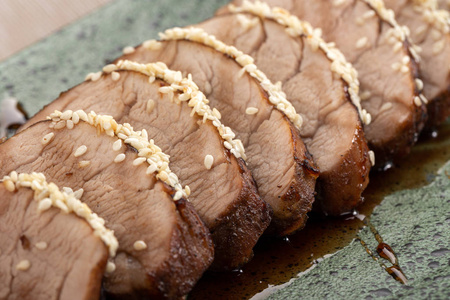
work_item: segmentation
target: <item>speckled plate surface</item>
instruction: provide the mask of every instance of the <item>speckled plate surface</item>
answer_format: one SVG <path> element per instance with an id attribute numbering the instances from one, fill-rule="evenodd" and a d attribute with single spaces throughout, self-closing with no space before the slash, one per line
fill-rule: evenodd
<path id="1" fill-rule="evenodd" d="M 422 142 L 414 148 L 413 153 L 400 164 L 399 168 L 383 174 L 375 174 L 365 195 L 367 204 L 359 210 L 366 215 L 372 214 L 371 220 L 385 240 L 396 252 L 401 266 L 409 281 L 409 285 L 402 285 L 389 276 L 367 253 L 355 238 L 360 227 L 356 226 L 349 232 L 341 227 L 339 232 L 330 230 L 323 240 L 325 244 L 345 231 L 348 237 L 338 246 L 314 251 L 315 244 L 297 251 L 305 251 L 312 261 L 302 265 L 299 257 L 291 254 L 284 258 L 288 263 L 283 271 L 269 265 L 248 276 L 238 284 L 216 283 L 212 280 L 204 279 L 189 297 L 193 299 L 234 299 L 264 298 L 277 299 L 364 299 L 381 298 L 450 299 L 450 127 L 448 123 L 439 130 L 439 138 Z M 118 0 L 17 54 L 0 64 L 0 95 L 7 94 L 20 100 L 29 114 L 33 114 L 57 97 L 59 93 L 81 82 L 87 73 L 97 71 L 108 62 L 119 56 L 123 47 L 130 45 L 136 45 L 145 40 L 157 37 L 158 32 L 170 27 L 194 24 L 211 16 L 217 8 L 228 2 L 224 0 L 193 0 L 189 1 L 167 0 L 141 1 Z M 377 245 L 369 229 L 365 227 L 358 233 L 373 251 Z M 296 248 L 287 242 L 279 242 L 277 253 L 282 257 L 289 246 L 292 253 Z M 257 251 L 252 265 L 263 265 L 268 258 Z M 285 275 L 276 277 L 270 273 L 275 271 Z M 258 286 L 249 292 L 246 286 Z M 280 286 L 263 291 L 266 286 Z M 328 225 L 336 220 L 324 221 Z M 231 276 L 239 277 L 239 272 Z M 244 268 L 243 272 L 251 272 Z"/>

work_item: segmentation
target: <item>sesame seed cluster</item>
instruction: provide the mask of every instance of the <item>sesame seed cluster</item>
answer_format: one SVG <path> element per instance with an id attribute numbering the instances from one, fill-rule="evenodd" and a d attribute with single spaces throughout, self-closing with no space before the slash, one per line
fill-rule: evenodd
<path id="1" fill-rule="evenodd" d="M 159 93 L 168 94 L 170 100 L 178 104 L 182 102 L 187 102 L 188 106 L 192 108 L 191 116 L 197 115 L 203 118 L 203 124 L 209 119 L 217 129 L 224 142 L 224 146 L 237 158 L 241 158 L 246 159 L 245 150 L 241 140 L 235 138 L 235 134 L 229 127 L 222 124 L 220 120 L 221 116 L 220 112 L 216 109 L 210 109 L 209 102 L 206 97 L 199 89 L 193 80 L 190 73 L 187 77 L 183 77 L 181 72 L 171 70 L 162 62 L 143 64 L 126 60 L 122 60 L 114 64 L 107 65 L 103 68 L 103 72 L 112 74 L 117 71 L 132 71 L 140 73 L 149 77 L 149 83 L 154 82 L 157 78 L 169 84 L 170 85 L 159 87 Z M 147 111 L 150 113 L 154 106 L 154 100 L 150 99 L 147 105 Z M 158 46 L 157 42 L 147 41 L 147 45 Z M 93 75 L 88 75 L 86 79 L 94 81 L 99 78 L 92 78 Z M 175 93 L 179 94 L 175 98 Z"/>
<path id="2" fill-rule="evenodd" d="M 282 91 L 281 84 L 273 84 L 262 71 L 260 71 L 254 63 L 254 59 L 250 56 L 237 49 L 236 47 L 227 45 L 221 41 L 217 40 L 214 36 L 210 35 L 200 28 L 192 28 L 174 28 L 166 30 L 164 33 L 160 33 L 160 38 L 163 40 L 187 40 L 203 44 L 229 56 L 235 60 L 242 68 L 240 75 L 241 76 L 246 72 L 251 76 L 259 81 L 261 86 L 269 95 L 269 100 L 276 108 L 284 113 L 299 130 L 303 122 L 302 118 L 296 111 L 292 104 L 287 100 L 284 92 Z"/>
<path id="3" fill-rule="evenodd" d="M 79 201 L 84 191 L 81 189 L 75 192 L 69 188 L 65 188 L 61 191 L 56 184 L 47 182 L 44 174 L 35 172 L 31 173 L 18 173 L 13 171 L 7 176 L 3 177 L 3 184 L 8 191 L 13 192 L 21 188 L 28 188 L 34 191 L 34 198 L 38 203 L 38 210 L 42 212 L 54 207 L 58 208 L 65 213 L 73 213 L 87 221 L 94 231 L 94 234 L 102 240 L 108 248 L 110 257 L 115 257 L 118 246 L 118 242 L 113 231 L 105 227 L 105 221 L 96 214 L 84 203 Z M 25 270 L 29 268 L 29 264 L 23 263 L 18 268 Z M 46 249 L 46 245 L 42 244 L 39 247 Z"/>
<path id="4" fill-rule="evenodd" d="M 368 125 L 371 121 L 371 117 L 369 113 L 361 107 L 361 100 L 359 96 L 359 83 L 357 71 L 353 67 L 345 58 L 341 51 L 337 49 L 334 43 L 327 43 L 321 38 L 322 33 L 321 29 L 314 29 L 311 24 L 305 21 L 301 21 L 298 17 L 292 15 L 286 10 L 279 8 L 272 8 L 266 3 L 259 1 L 252 2 L 245 0 L 241 6 L 237 7 L 233 5 L 229 5 L 229 10 L 233 12 L 244 13 L 250 13 L 260 17 L 273 20 L 286 27 L 286 31 L 290 36 L 295 37 L 303 36 L 312 49 L 316 51 L 319 49 L 325 53 L 327 57 L 331 62 L 331 70 L 346 82 L 348 86 L 348 91 L 352 102 L 356 107 L 360 117 L 364 124 Z"/>
<path id="5" fill-rule="evenodd" d="M 450 14 L 448 10 L 442 9 L 438 9 L 438 4 L 436 0 L 412 0 L 414 7 L 414 11 L 422 13 L 423 19 L 435 28 L 439 30 L 443 34 L 448 34 L 450 31 Z"/>
<path id="6" fill-rule="evenodd" d="M 74 112 L 71 109 L 64 112 L 56 111 L 47 118 L 52 121 L 49 127 L 57 129 L 66 127 L 70 129 L 74 127 L 71 125 L 69 128 L 68 124 L 72 124 L 76 125 L 81 121 L 85 122 L 111 137 L 118 137 L 117 141 L 113 143 L 112 147 L 114 151 L 120 151 L 123 142 L 135 148 L 138 152 L 138 158 L 133 161 L 133 165 L 136 166 L 145 162 L 149 165 L 146 172 L 148 175 L 157 172 L 156 177 L 175 189 L 177 193 L 172 197 L 175 201 L 188 196 L 189 189 L 183 189 L 178 179 L 177 175 L 172 172 L 169 167 L 169 155 L 166 154 L 155 144 L 153 139 L 149 139 L 147 131 L 144 129 L 141 131 L 135 131 L 129 123 L 119 124 L 114 120 L 112 116 L 104 115 L 99 115 L 94 112 L 87 113 L 82 110 L 78 110 Z M 75 151 L 74 156 L 79 157 L 86 153 L 87 147 L 83 145 Z M 126 157 L 124 153 L 119 153 L 114 160 L 115 163 L 119 163 L 125 160 Z M 48 143 L 48 135 L 45 135 L 42 141 Z"/>
<path id="7" fill-rule="evenodd" d="M 411 42 L 409 28 L 405 26 L 400 26 L 396 20 L 394 12 L 390 9 L 386 9 L 384 2 L 381 0 L 361 0 L 370 6 L 382 20 L 388 23 L 391 27 L 386 35 L 388 43 L 393 45 L 394 52 L 398 52 L 404 45 L 408 45 L 408 50 L 414 60 L 418 64 L 420 61 L 420 57 L 418 53 L 422 50 L 418 46 Z M 395 70 L 397 70 L 403 73 L 411 73 L 410 64 L 410 56 L 404 56 L 400 62 L 394 63 L 391 67 Z M 429 102 L 422 93 L 422 89 L 420 89 L 416 86 L 419 91 L 418 95 L 414 97 L 414 104 L 419 107 Z"/>
<path id="8" fill-rule="evenodd" d="M 422 15 L 423 20 L 430 26 L 434 29 L 431 33 L 434 40 L 435 41 L 433 45 L 432 52 L 436 55 L 440 53 L 444 50 L 446 44 L 446 40 L 444 37 L 450 33 L 450 14 L 448 10 L 438 9 L 438 5 L 436 0 L 412 0 L 413 4 L 413 8 L 417 13 Z M 425 24 L 418 28 L 416 33 L 419 34 L 423 33 L 427 28 Z"/>

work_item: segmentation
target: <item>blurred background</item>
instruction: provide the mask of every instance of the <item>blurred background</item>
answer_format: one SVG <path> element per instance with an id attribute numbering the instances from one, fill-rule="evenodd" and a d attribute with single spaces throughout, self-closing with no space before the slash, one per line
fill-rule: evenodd
<path id="1" fill-rule="evenodd" d="M 86 15 L 113 0 L 14 0 L 0 0 L 0 39 L 1 43 L 0 50 L 0 61 L 4 60 L 13 54 L 28 46 L 42 38 L 48 36 L 64 26 Z"/>

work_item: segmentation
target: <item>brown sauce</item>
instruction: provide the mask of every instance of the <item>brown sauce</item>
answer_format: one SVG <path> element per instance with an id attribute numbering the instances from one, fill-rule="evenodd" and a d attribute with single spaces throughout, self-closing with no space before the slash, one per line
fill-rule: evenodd
<path id="1" fill-rule="evenodd" d="M 284 239 L 262 239 L 255 248 L 255 257 L 239 271 L 220 274 L 206 273 L 189 295 L 188 299 L 250 299 L 256 295 L 267 296 L 281 285 L 309 269 L 326 255 L 332 254 L 346 246 L 357 237 L 358 232 L 366 225 L 360 220 L 371 215 L 374 208 L 388 195 L 400 190 L 417 188 L 430 184 L 437 172 L 450 158 L 450 121 L 441 127 L 436 138 L 422 140 L 413 148 L 412 153 L 393 168 L 381 173 L 375 173 L 371 174 L 370 184 L 364 193 L 365 202 L 358 209 L 358 215 L 339 218 L 324 218 L 317 216 L 311 216 L 305 228 L 296 234 Z M 392 258 L 397 262 L 388 268 L 383 262 L 385 269 L 392 277 L 400 282 L 408 281 L 398 265 L 394 251 L 382 241 L 381 234 L 375 235 L 379 245 L 379 256 L 392 264 Z"/>
<path id="2" fill-rule="evenodd" d="M 369 227 L 375 238 L 378 242 L 378 247 L 377 245 L 376 251 L 380 258 L 384 259 L 393 265 L 388 268 L 385 263 L 381 262 L 377 256 L 372 252 L 366 243 L 358 234 L 357 238 L 365 249 L 367 253 L 371 256 L 374 261 L 378 262 L 383 269 L 396 280 L 403 284 L 408 284 L 408 281 L 405 275 L 400 266 L 399 262 L 395 253 L 393 249 L 388 244 L 384 243 L 383 239 L 379 233 L 370 221 L 367 216 L 363 221 L 365 225 Z"/>

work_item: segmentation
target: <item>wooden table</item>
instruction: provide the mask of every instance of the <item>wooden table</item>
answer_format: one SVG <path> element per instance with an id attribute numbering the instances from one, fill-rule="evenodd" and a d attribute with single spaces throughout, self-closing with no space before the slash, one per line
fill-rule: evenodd
<path id="1" fill-rule="evenodd" d="M 0 61 L 6 58 L 37 41 L 51 34 L 66 25 L 88 14 L 94 10 L 113 0 L 12 0 L 0 0 L 0 39 L 1 43 L 0 50 Z"/>

